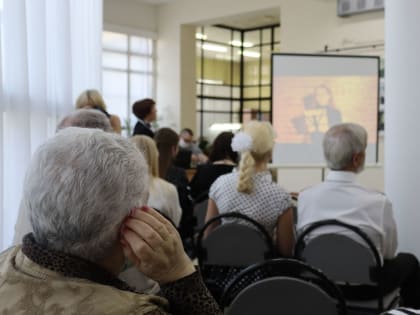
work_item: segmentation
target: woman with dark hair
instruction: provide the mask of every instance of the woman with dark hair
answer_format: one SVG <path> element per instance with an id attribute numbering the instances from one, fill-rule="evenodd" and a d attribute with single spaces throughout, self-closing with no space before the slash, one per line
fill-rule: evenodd
<path id="1" fill-rule="evenodd" d="M 136 124 L 133 132 L 133 136 L 136 135 L 144 135 L 148 136 L 152 138 L 154 137 L 154 133 L 151 128 L 151 123 L 156 120 L 156 116 L 157 112 L 155 101 L 151 99 L 147 98 L 135 102 L 132 107 L 132 111 L 134 115 L 138 118 L 138 122 Z"/>
<path id="2" fill-rule="evenodd" d="M 213 182 L 221 175 L 232 172 L 233 169 L 236 165 L 238 158 L 238 153 L 233 151 L 231 147 L 231 143 L 234 136 L 233 132 L 222 132 L 217 136 L 212 145 L 209 157 L 209 163 L 204 165 L 200 165 L 197 167 L 197 171 L 190 184 L 191 188 L 191 194 L 194 199 L 199 199 L 208 193 L 208 191 Z"/>
<path id="3" fill-rule="evenodd" d="M 178 229 L 185 246 L 187 240 L 193 237 L 195 221 L 193 214 L 193 205 L 190 193 L 190 186 L 184 169 L 174 166 L 173 161 L 178 151 L 179 136 L 175 131 L 169 128 L 161 128 L 156 132 L 154 137 L 159 153 L 159 177 L 171 183 L 176 186 L 182 211 L 181 221 Z"/>

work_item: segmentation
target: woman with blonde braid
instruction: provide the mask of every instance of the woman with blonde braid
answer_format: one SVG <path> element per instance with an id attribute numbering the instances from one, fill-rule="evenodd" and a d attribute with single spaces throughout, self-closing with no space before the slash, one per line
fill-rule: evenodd
<path id="1" fill-rule="evenodd" d="M 271 160 L 275 134 L 273 128 L 268 122 L 251 121 L 244 126 L 243 131 L 236 134 L 232 141 L 233 150 L 241 153 L 241 158 L 238 172 L 220 176 L 213 184 L 210 189 L 206 221 L 220 214 L 231 212 L 239 212 L 248 216 L 264 226 L 270 235 L 277 239 L 277 247 L 281 256 L 291 256 L 294 244 L 293 215 L 291 197 L 287 192 L 273 181 L 266 164 Z M 207 229 L 207 234 L 217 226 L 213 225 Z"/>

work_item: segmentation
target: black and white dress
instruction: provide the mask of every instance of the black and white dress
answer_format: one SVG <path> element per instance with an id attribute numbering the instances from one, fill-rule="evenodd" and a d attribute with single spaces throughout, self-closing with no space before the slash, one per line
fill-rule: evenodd
<path id="1" fill-rule="evenodd" d="M 237 172 L 220 176 L 213 184 L 210 188 L 209 194 L 209 198 L 213 200 L 216 204 L 220 214 L 231 212 L 238 212 L 248 216 L 263 225 L 269 234 L 272 235 L 277 224 L 278 218 L 286 210 L 292 206 L 291 197 L 288 192 L 273 181 L 269 171 L 265 171 L 254 174 L 253 179 L 253 188 L 250 194 L 239 192 L 237 189 L 239 178 L 239 173 Z"/>

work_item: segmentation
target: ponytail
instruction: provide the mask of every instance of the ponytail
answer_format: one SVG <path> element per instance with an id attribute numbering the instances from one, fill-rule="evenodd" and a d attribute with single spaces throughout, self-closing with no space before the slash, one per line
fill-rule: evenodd
<path id="1" fill-rule="evenodd" d="M 242 154 L 240 163 L 239 168 L 239 180 L 237 188 L 238 191 L 241 192 L 249 194 L 252 192 L 253 185 L 252 178 L 254 174 L 255 160 L 251 153 L 248 151 Z"/>

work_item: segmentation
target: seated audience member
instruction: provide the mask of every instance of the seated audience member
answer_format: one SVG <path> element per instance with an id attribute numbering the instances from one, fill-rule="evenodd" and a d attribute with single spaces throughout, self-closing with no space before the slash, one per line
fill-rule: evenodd
<path id="1" fill-rule="evenodd" d="M 150 182 L 149 187 L 149 195 L 147 205 L 157 210 L 162 213 L 173 222 L 175 226 L 179 225 L 182 213 L 182 210 L 180 206 L 178 194 L 175 186 L 167 181 L 159 177 L 159 154 L 155 141 L 149 137 L 142 135 L 136 135 L 130 139 L 144 156 L 149 167 Z"/>
<path id="2" fill-rule="evenodd" d="M 135 102 L 132 107 L 132 111 L 134 115 L 138 118 L 138 122 L 136 124 L 133 132 L 133 136 L 136 135 L 144 135 L 148 136 L 152 138 L 154 137 L 154 133 L 151 128 L 151 123 L 155 121 L 157 117 L 157 111 L 155 101 L 151 99 L 147 98 Z"/>
<path id="3" fill-rule="evenodd" d="M 108 118 L 110 122 L 112 128 L 116 133 L 121 134 L 121 122 L 119 117 L 115 115 L 112 115 L 107 112 L 106 105 L 100 93 L 96 90 L 87 90 L 81 93 L 76 101 L 76 109 L 93 109 L 98 110 L 105 114 Z"/>
<path id="4" fill-rule="evenodd" d="M 29 210 L 33 232 L 25 236 L 22 246 L 12 247 L 0 254 L 0 314 L 54 314 L 64 312 L 74 314 L 221 314 L 217 305 L 203 284 L 192 263 L 183 250 L 181 241 L 174 226 L 157 212 L 145 206 L 148 187 L 148 169 L 143 157 L 129 141 L 117 135 L 96 130 L 71 127 L 62 131 L 38 148 L 28 168 L 23 191 L 23 206 Z M 116 276 L 123 268 L 127 259 L 140 271 L 160 284 L 162 297 L 137 293 Z"/>
<path id="5" fill-rule="evenodd" d="M 391 203 L 383 194 L 359 185 L 356 181 L 356 175 L 362 171 L 364 167 L 367 142 L 367 132 L 362 126 L 351 123 L 343 123 L 331 127 L 325 135 L 323 141 L 323 149 L 327 165 L 330 170 L 325 181 L 300 192 L 298 202 L 298 218 L 297 227 L 298 233 L 314 222 L 329 219 L 335 219 L 358 227 L 368 235 L 384 258 L 384 290 L 388 293 L 400 286 L 403 303 L 408 306 L 415 307 L 420 306 L 419 273 L 419 265 L 416 258 L 410 254 L 399 254 L 395 256 L 397 245 L 397 232 Z M 327 233 L 338 233 L 357 238 L 352 232 L 340 227 L 329 227 L 310 234 L 308 239 Z"/>
<path id="6" fill-rule="evenodd" d="M 179 231 L 184 242 L 193 237 L 195 221 L 193 215 L 193 207 L 189 183 L 184 169 L 174 166 L 173 161 L 178 151 L 179 136 L 175 131 L 169 128 L 160 128 L 155 135 L 155 140 L 159 153 L 159 174 L 160 178 L 164 179 L 176 186 L 182 210 L 182 215 L 179 228 Z"/>
<path id="7" fill-rule="evenodd" d="M 100 129 L 106 132 L 114 132 L 110 122 L 108 118 L 105 114 L 100 111 L 92 109 L 80 109 L 71 113 L 63 118 L 57 126 L 56 130 L 58 131 L 65 128 L 70 127 L 76 127 L 87 128 Z"/>
<path id="8" fill-rule="evenodd" d="M 57 126 L 57 132 L 65 128 L 70 127 L 95 128 L 103 130 L 107 132 L 113 132 L 110 122 L 107 116 L 100 111 L 92 109 L 80 109 L 71 113 L 63 118 Z M 18 217 L 15 226 L 15 232 L 13 241 L 13 245 L 21 244 L 23 236 L 32 231 L 29 220 L 29 215 L 21 205 L 19 208 Z"/>
<path id="9" fill-rule="evenodd" d="M 271 174 L 267 168 L 267 164 L 271 159 L 275 135 L 272 126 L 266 122 L 251 121 L 243 127 L 243 131 L 236 134 L 232 141 L 233 151 L 240 152 L 241 156 L 239 167 L 239 171 L 220 176 L 210 188 L 209 199 L 206 221 L 220 214 L 231 212 L 239 212 L 255 220 L 265 227 L 268 233 L 273 236 L 277 230 L 277 246 L 280 254 L 284 256 L 291 256 L 294 244 L 293 225 L 293 214 L 290 195 L 282 188 L 272 181 Z M 207 230 L 207 235 L 216 226 L 214 225 Z"/>
<path id="10" fill-rule="evenodd" d="M 158 165 L 158 153 L 155 142 L 149 137 L 142 135 L 136 135 L 130 139 L 131 141 L 143 155 L 145 158 L 149 168 L 149 194 L 147 204 L 148 206 L 153 208 L 171 220 L 174 225 L 178 226 L 181 218 L 182 211 L 179 204 L 178 194 L 175 186 L 164 180 L 159 178 Z M 129 268 L 120 274 L 119 278 L 123 280 L 131 286 L 135 287 L 137 292 L 156 293 L 159 291 L 159 286 L 157 283 L 140 272 L 134 266 Z"/>
<path id="11" fill-rule="evenodd" d="M 207 164 L 198 165 L 195 176 L 192 179 L 190 183 L 191 189 L 191 194 L 194 199 L 203 194 L 207 194 L 210 187 L 217 178 L 221 175 L 232 172 L 233 168 L 235 167 L 238 160 L 238 154 L 232 150 L 231 145 L 232 139 L 234 135 L 232 132 L 222 132 L 215 139 L 211 147 L 211 151 L 209 155 L 209 163 Z"/>
<path id="12" fill-rule="evenodd" d="M 181 131 L 180 135 L 179 146 L 181 150 L 189 151 L 192 153 L 191 158 L 191 164 L 199 164 L 206 163 L 208 159 L 208 157 L 207 157 L 193 140 L 193 132 L 190 128 L 185 128 Z"/>

